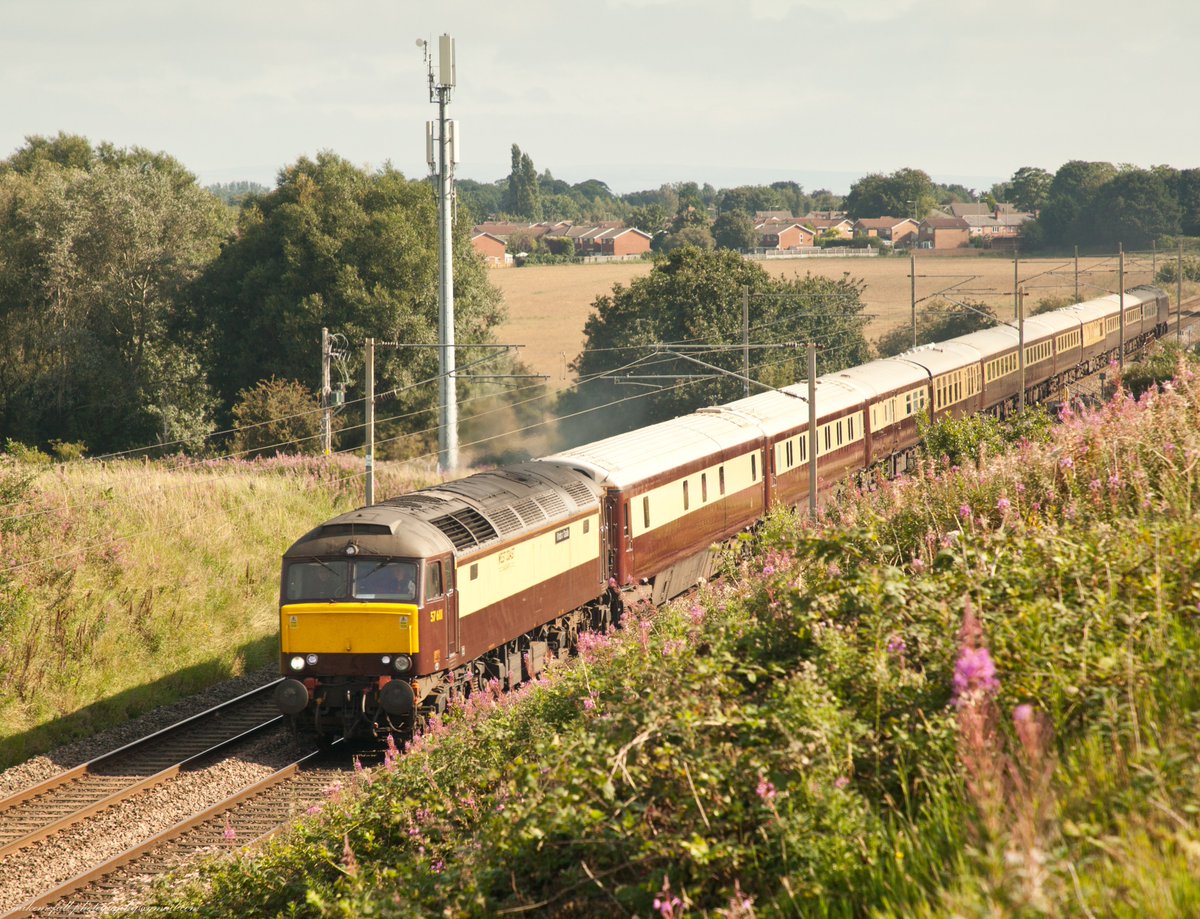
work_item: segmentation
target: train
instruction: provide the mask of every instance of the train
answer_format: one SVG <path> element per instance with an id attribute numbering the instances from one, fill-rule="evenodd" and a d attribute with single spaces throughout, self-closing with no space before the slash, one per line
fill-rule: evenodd
<path id="1" fill-rule="evenodd" d="M 636 600 L 659 602 L 677 596 L 713 574 L 721 543 L 755 525 L 775 504 L 801 505 L 809 498 L 810 423 L 814 423 L 819 489 L 873 467 L 895 475 L 913 466 L 920 420 L 987 412 L 1005 417 L 1021 405 L 1020 335 L 1012 325 L 997 326 L 821 376 L 815 382 L 815 412 L 810 410 L 807 382 L 775 389 L 532 460 L 466 476 L 341 514 L 300 537 L 283 555 L 280 590 L 280 681 L 275 702 L 296 728 L 327 740 L 342 736 L 410 736 L 425 720 L 493 683 L 509 688 L 539 674 L 552 656 L 569 653 L 582 630 L 608 628 Z M 1162 289 L 1144 285 L 1024 320 L 1024 399 L 1036 403 L 1119 357 L 1167 331 L 1169 299 Z"/>

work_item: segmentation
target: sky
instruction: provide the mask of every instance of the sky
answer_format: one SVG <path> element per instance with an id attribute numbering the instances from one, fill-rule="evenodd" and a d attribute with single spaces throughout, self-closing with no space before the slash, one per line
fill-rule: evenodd
<path id="1" fill-rule="evenodd" d="M 424 130 L 437 108 L 430 103 L 425 60 L 416 40 L 454 36 L 458 79 L 447 113 L 457 121 L 461 155 L 457 176 L 488 182 L 508 175 L 513 143 L 530 155 L 537 169 L 571 182 L 600 178 L 619 194 L 687 180 L 722 187 L 786 180 L 843 193 L 863 174 L 915 166 L 939 181 L 983 190 L 1025 165 L 1054 170 L 1069 159 L 1200 167 L 1200 120 L 1193 112 L 1200 76 L 1193 63 L 1200 4 L 1188 0 L 839 0 L 443 0 L 418 4 L 409 0 L 0 0 L 0 158 L 9 156 L 32 134 L 80 133 L 91 140 L 163 151 L 182 161 L 204 184 L 248 180 L 271 186 L 280 168 L 325 149 L 372 169 L 388 161 L 411 179 L 426 176 Z"/>

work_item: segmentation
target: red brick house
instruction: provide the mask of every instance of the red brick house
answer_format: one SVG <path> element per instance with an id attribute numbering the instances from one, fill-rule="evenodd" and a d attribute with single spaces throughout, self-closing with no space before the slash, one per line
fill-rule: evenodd
<path id="1" fill-rule="evenodd" d="M 894 246 L 911 245 L 918 230 L 918 224 L 914 219 L 886 216 L 877 218 L 862 218 L 856 221 L 853 226 L 854 237 L 877 237 L 889 245 Z"/>
<path id="2" fill-rule="evenodd" d="M 504 240 L 488 232 L 474 232 L 471 237 L 471 245 L 483 258 L 487 267 L 507 267 L 512 264 L 512 258 L 507 252 L 507 245 Z"/>
<path id="3" fill-rule="evenodd" d="M 921 248 L 936 249 L 954 249 L 969 246 L 970 227 L 966 219 L 961 217 L 929 217 L 921 222 L 918 232 L 918 244 Z"/>
<path id="4" fill-rule="evenodd" d="M 811 229 L 793 220 L 789 221 L 768 220 L 757 223 L 755 228 L 759 235 L 759 248 L 786 251 L 813 246 L 816 233 Z"/>
<path id="5" fill-rule="evenodd" d="M 854 223 L 843 217 L 830 218 L 826 217 L 805 217 L 799 222 L 803 225 L 812 228 L 819 237 L 831 232 L 837 239 L 852 239 Z"/>
<path id="6" fill-rule="evenodd" d="M 594 253 L 609 256 L 638 256 L 649 252 L 652 239 L 651 235 L 637 228 L 615 227 L 605 230 L 591 239 Z"/>

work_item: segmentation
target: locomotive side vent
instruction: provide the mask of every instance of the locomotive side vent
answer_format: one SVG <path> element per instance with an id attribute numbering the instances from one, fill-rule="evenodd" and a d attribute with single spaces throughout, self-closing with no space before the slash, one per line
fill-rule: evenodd
<path id="1" fill-rule="evenodd" d="M 320 537 L 334 537 L 380 535 L 390 535 L 392 531 L 389 525 L 362 523 L 342 523 L 338 524 L 328 524 L 321 527 Z"/>
<path id="2" fill-rule="evenodd" d="M 497 531 L 481 514 L 472 508 L 463 508 L 455 512 L 429 521 L 449 538 L 456 549 L 465 549 L 497 538 Z"/>

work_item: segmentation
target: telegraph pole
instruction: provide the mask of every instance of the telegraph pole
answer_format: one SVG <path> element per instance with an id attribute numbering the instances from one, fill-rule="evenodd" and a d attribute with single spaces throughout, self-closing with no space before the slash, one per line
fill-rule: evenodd
<path id="1" fill-rule="evenodd" d="M 365 476 L 365 502 L 367 506 L 374 505 L 374 475 L 375 407 L 374 364 L 375 338 L 367 338 L 365 344 L 365 371 L 366 383 L 365 416 L 366 441 L 365 448 L 366 471 Z"/>
<path id="2" fill-rule="evenodd" d="M 819 443 L 817 429 L 816 392 L 816 345 L 810 341 L 807 348 L 808 368 L 808 403 L 809 419 L 808 430 L 809 452 L 809 506 L 810 518 L 815 521 L 817 516 L 818 460 Z"/>
<path id="3" fill-rule="evenodd" d="M 1125 364 L 1125 343 L 1126 339 L 1125 324 L 1125 296 L 1123 243 L 1119 243 L 1119 299 L 1120 317 L 1119 328 L 1120 332 L 1119 359 L 1119 367 L 1123 374 Z"/>
<path id="4" fill-rule="evenodd" d="M 750 397 L 749 332 L 749 285 L 742 286 L 743 342 L 743 363 L 744 393 L 745 397 Z"/>
<path id="5" fill-rule="evenodd" d="M 1024 290 L 1019 288 L 1018 297 L 1018 349 L 1019 371 L 1019 392 L 1018 409 L 1019 413 L 1023 413 L 1025 409 L 1026 392 L 1026 373 L 1024 311 Z"/>
<path id="6" fill-rule="evenodd" d="M 448 33 L 438 39 L 438 62 L 436 78 L 432 54 L 426 41 L 418 38 L 417 45 L 425 50 L 428 73 L 430 101 L 438 106 L 438 120 L 426 124 L 426 144 L 427 159 L 434 179 L 438 202 L 439 224 L 439 324 L 440 351 L 439 374 L 439 467 L 442 472 L 454 472 L 459 466 L 457 406 L 452 235 L 453 215 L 453 169 L 458 160 L 458 145 L 455 123 L 446 119 L 446 108 L 456 81 L 454 40 Z"/>
<path id="7" fill-rule="evenodd" d="M 1079 303 L 1079 262 L 1078 245 L 1074 245 L 1074 293 L 1075 301 Z"/>
<path id="8" fill-rule="evenodd" d="M 915 253 L 910 250 L 910 290 L 911 312 L 912 334 L 912 346 L 915 350 L 918 344 L 917 338 L 916 297 L 916 274 Z"/>
<path id="9" fill-rule="evenodd" d="M 332 391 L 330 379 L 331 349 L 331 341 L 327 327 L 322 327 L 322 340 L 321 347 L 322 369 L 321 398 L 322 415 L 321 424 L 321 439 L 323 455 L 327 456 L 331 455 L 332 399 Z"/>
<path id="10" fill-rule="evenodd" d="M 1182 291 L 1183 269 L 1183 243 L 1181 238 L 1178 243 L 1177 276 L 1177 340 L 1181 342 L 1182 336 L 1182 328 L 1181 324 L 1182 316 Z"/>

